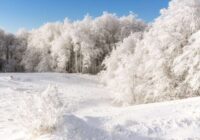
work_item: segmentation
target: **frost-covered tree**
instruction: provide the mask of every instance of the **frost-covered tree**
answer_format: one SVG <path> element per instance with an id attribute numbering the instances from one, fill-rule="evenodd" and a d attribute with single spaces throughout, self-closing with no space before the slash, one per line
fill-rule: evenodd
<path id="1" fill-rule="evenodd" d="M 3 30 L 0 30 L 0 54 L 1 58 L 0 59 L 0 71 L 2 71 L 6 62 L 6 57 L 5 44 L 6 46 L 5 34 Z"/>
<path id="2" fill-rule="evenodd" d="M 194 75 L 190 74 L 190 79 L 188 73 L 192 71 L 194 66 L 184 66 L 190 63 L 195 64 L 195 60 L 197 61 L 198 58 L 194 59 L 190 53 L 192 52 L 185 52 L 189 46 L 191 48 L 196 46 L 190 45 L 190 41 L 191 35 L 199 31 L 200 27 L 200 0 L 174 0 L 169 3 L 169 8 L 161 10 L 161 16 L 155 20 L 151 27 L 148 31 L 144 33 L 142 40 L 132 45 L 132 49 L 130 51 L 134 49 L 133 55 L 125 56 L 119 60 L 124 60 L 120 67 L 113 71 L 115 78 L 110 80 L 108 78 L 107 82 L 115 93 L 115 99 L 120 103 L 133 103 L 135 104 L 140 103 L 153 102 L 157 101 L 166 100 L 178 98 L 183 98 L 189 96 L 194 96 L 197 94 L 199 94 L 197 89 L 199 88 L 198 84 L 193 83 L 200 82 L 198 78 L 196 79 Z M 104 72 L 104 75 L 109 75 L 110 62 L 106 61 L 106 65 L 108 70 Z M 126 43 L 131 41 L 131 37 L 129 41 L 125 41 L 121 46 L 129 46 L 133 43 Z M 110 61 L 113 61 L 113 57 L 115 56 L 111 56 Z M 186 59 L 189 59 L 190 61 L 185 62 Z M 198 43 L 197 40 L 194 44 Z M 115 53 L 112 54 L 117 56 Z M 189 55 L 186 57 L 185 54 Z M 117 59 L 119 57 L 114 57 Z M 181 71 L 183 73 L 178 73 Z M 121 47 L 117 48 L 120 49 Z"/>
<path id="3" fill-rule="evenodd" d="M 132 80 L 131 75 L 133 70 L 130 63 L 130 60 L 133 55 L 135 51 L 135 48 L 138 42 L 141 41 L 143 33 L 139 32 L 132 34 L 128 37 L 123 40 L 123 42 L 119 43 L 117 48 L 113 50 L 110 56 L 105 59 L 103 63 L 106 67 L 106 70 L 101 72 L 100 74 L 102 82 L 106 84 L 113 93 L 111 94 L 113 94 L 115 98 L 115 102 L 119 103 L 120 102 L 122 101 L 127 102 L 132 102 L 132 97 L 131 99 L 132 93 L 130 86 L 131 88 L 132 86 Z"/>
<path id="4" fill-rule="evenodd" d="M 15 72 L 24 71 L 24 68 L 22 62 L 21 64 L 24 55 L 27 48 L 27 39 L 29 35 L 29 32 L 27 31 L 28 30 L 22 29 L 18 31 L 15 36 L 16 39 L 14 45 L 15 43 L 16 48 L 15 46 L 15 53 L 14 51 L 13 56 L 16 62 L 15 70 L 14 70 Z"/>

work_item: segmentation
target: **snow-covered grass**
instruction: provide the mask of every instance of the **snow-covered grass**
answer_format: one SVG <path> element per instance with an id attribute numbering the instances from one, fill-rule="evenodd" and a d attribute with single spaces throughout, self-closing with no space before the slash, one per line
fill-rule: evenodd
<path id="1" fill-rule="evenodd" d="M 5 140 L 118 140 L 171 139 L 200 139 L 200 99 L 199 97 L 167 102 L 130 106 L 119 107 L 112 104 L 111 94 L 103 85 L 99 84 L 98 77 L 78 74 L 36 73 L 17 74 L 15 73 L 8 73 L 6 74 L 0 74 L 0 139 Z"/>

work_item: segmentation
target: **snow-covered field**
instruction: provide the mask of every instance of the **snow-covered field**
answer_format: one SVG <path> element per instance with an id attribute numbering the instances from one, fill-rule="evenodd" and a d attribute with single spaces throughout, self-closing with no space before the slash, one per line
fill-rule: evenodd
<path id="1" fill-rule="evenodd" d="M 119 140 L 174 139 L 192 139 L 200 139 L 200 97 L 168 102 L 148 104 L 144 105 L 128 106 L 123 107 L 112 104 L 112 100 L 109 91 L 101 84 L 96 76 L 92 76 L 77 74 L 64 74 L 50 73 L 36 74 L 9 73 L 5 74 L 0 74 L 0 139 L 3 140 Z"/>

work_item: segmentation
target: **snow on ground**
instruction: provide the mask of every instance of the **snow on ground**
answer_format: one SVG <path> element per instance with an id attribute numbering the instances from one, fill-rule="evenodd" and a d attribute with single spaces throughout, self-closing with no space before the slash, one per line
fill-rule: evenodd
<path id="1" fill-rule="evenodd" d="M 99 84 L 97 76 L 92 76 L 77 74 L 68 74 L 46 73 L 41 74 L 37 73 L 26 74 L 18 73 L 8 73 L 6 74 L 0 74 L 0 139 L 5 140 L 137 140 L 160 139 L 192 139 L 200 139 L 200 97 L 167 102 L 133 106 L 128 106 L 120 107 L 112 104 L 112 100 L 108 91 L 103 85 Z"/>

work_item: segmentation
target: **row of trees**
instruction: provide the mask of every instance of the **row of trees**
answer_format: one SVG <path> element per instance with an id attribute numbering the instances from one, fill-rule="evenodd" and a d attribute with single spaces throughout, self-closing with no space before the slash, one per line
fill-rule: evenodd
<path id="1" fill-rule="evenodd" d="M 136 18 L 132 13 L 127 16 L 119 17 L 114 14 L 104 12 L 102 16 L 94 18 L 87 16 L 82 20 L 78 21 L 71 21 L 66 19 L 64 22 L 48 23 L 37 29 L 30 31 L 22 31 L 16 35 L 9 34 L 2 31 L 0 33 L 0 46 L 1 52 L 0 67 L 0 71 L 17 71 L 40 72 L 46 72 L 50 71 L 57 72 L 75 72 L 96 74 L 103 69 L 102 62 L 107 55 L 109 55 L 112 50 L 116 48 L 116 44 L 121 41 L 132 33 L 144 31 L 147 25 L 142 21 Z"/>
<path id="2" fill-rule="evenodd" d="M 24 66 L 27 71 L 37 71 L 41 72 L 46 71 L 69 72 L 73 72 L 90 73 L 94 74 L 98 72 L 103 68 L 101 64 L 105 57 L 116 47 L 116 43 L 121 41 L 128 36 L 133 32 L 145 31 L 144 30 L 147 25 L 143 22 L 135 18 L 136 17 L 132 14 L 125 17 L 118 17 L 114 14 L 104 13 L 103 15 L 94 19 L 90 16 L 86 16 L 83 20 L 79 21 L 72 22 L 68 20 L 65 20 L 64 23 L 49 23 L 45 25 L 38 29 L 31 32 L 28 38 L 28 47 L 25 53 L 23 61 Z"/>
<path id="3" fill-rule="evenodd" d="M 102 72 L 102 79 L 114 93 L 114 97 L 117 103 L 134 104 L 145 103 L 159 101 L 196 96 L 200 94 L 200 0 L 172 0 L 169 5 L 170 8 L 161 10 L 161 16 L 156 19 L 149 29 L 150 30 L 143 32 L 141 38 L 134 34 L 124 40 L 105 62 L 106 67 L 106 71 Z"/>

